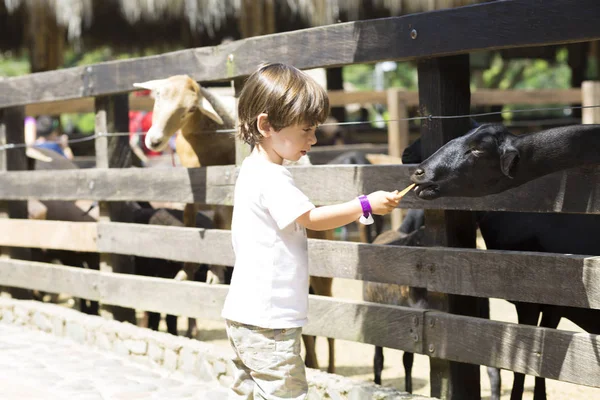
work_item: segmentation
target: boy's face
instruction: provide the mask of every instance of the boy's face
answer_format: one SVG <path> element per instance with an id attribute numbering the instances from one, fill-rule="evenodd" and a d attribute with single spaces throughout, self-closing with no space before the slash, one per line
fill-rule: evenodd
<path id="1" fill-rule="evenodd" d="M 269 137 L 270 147 L 277 159 L 272 161 L 282 164 L 283 160 L 298 161 L 301 157 L 309 152 L 312 146 L 317 143 L 316 134 L 316 125 L 303 124 L 292 125 L 284 128 L 279 131 L 273 131 Z"/>

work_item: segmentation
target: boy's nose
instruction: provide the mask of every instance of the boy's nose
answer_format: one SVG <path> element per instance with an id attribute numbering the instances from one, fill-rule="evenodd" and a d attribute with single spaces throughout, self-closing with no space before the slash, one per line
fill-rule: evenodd
<path id="1" fill-rule="evenodd" d="M 310 138 L 310 144 L 313 145 L 317 143 L 316 133 L 314 132 L 313 132 Z"/>

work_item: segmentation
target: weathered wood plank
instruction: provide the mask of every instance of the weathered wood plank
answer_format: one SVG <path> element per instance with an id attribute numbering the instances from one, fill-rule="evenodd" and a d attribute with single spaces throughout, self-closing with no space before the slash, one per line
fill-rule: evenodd
<path id="1" fill-rule="evenodd" d="M 568 104 L 581 103 L 582 97 L 582 92 L 580 88 L 570 88 L 566 89 L 508 89 L 504 90 L 494 89 L 478 89 L 472 92 L 470 104 L 474 106 L 514 104 L 540 105 L 547 104 Z M 388 104 L 389 94 L 385 91 L 359 91 L 351 92 L 338 90 L 340 91 L 328 91 L 331 106 L 336 106 L 356 103 L 361 104 L 371 103 L 382 104 Z M 408 106 L 415 106 L 419 105 L 419 94 L 415 91 L 400 91 L 395 94 L 397 98 Z"/>
<path id="2" fill-rule="evenodd" d="M 89 252 L 97 252 L 97 224 L 88 222 L 63 222 L 38 220 L 16 219 L 0 219 L 0 246 L 33 247 L 48 249 L 58 249 Z"/>
<path id="3" fill-rule="evenodd" d="M 421 248 L 377 245 L 309 239 L 309 256 L 310 274 L 318 276 L 351 279 L 424 287 L 432 291 L 531 302 L 600 309 L 600 258 L 581 255 L 563 255 L 542 253 L 443 248 Z M 224 265 L 233 265 L 234 258 L 231 246 L 231 235 L 229 231 L 147 226 L 111 223 L 98 226 L 98 251 Z"/>
<path id="4" fill-rule="evenodd" d="M 480 89 L 472 93 L 471 105 L 526 104 L 530 105 L 551 104 L 569 104 L 580 103 L 582 99 L 581 88 L 569 88 L 567 89 L 510 89 L 506 90 L 492 89 Z M 89 97 L 32 104 L 25 106 L 26 115 L 57 115 L 63 113 L 81 113 L 94 112 L 94 99 Z M 356 103 L 361 104 L 370 103 L 387 104 L 387 91 L 360 91 L 352 92 L 337 90 L 328 91 L 331 107 Z M 150 97 L 129 96 L 129 110 L 151 111 L 153 109 L 154 99 Z M 417 91 L 403 91 L 398 94 L 398 98 L 409 106 L 416 106 L 419 102 Z M 230 95 L 230 93 L 220 90 L 225 95 Z M 218 88 L 210 88 L 214 91 Z"/>
<path id="5" fill-rule="evenodd" d="M 526 326 L 435 312 L 346 300 L 340 300 L 310 296 L 309 323 L 305 329 L 308 334 L 352 340 L 429 355 L 432 348 L 436 357 L 498 367 L 590 386 L 600 386 L 600 364 L 596 354 L 600 341 L 599 336 Z M 132 307 L 157 312 L 201 318 L 219 320 L 223 303 L 229 286 L 187 282 L 175 282 L 171 280 L 110 273 L 18 260 L 0 260 L 0 284 L 32 288 L 54 293 L 58 292 L 124 307 Z"/>
<path id="6" fill-rule="evenodd" d="M 149 311 L 200 318 L 219 320 L 221 311 L 228 289 L 227 285 L 212 285 L 194 282 L 177 282 L 173 280 L 109 273 L 41 263 L 6 260 L 0 260 L 0 284 L 37 289 L 55 293 L 68 293 L 74 296 L 122 307 L 132 307 Z M 421 331 L 423 324 L 423 310 L 413 309 L 346 300 L 335 300 L 318 296 L 310 296 L 310 324 L 305 328 L 306 333 L 321 336 L 329 336 L 346 340 L 356 340 L 388 347 L 399 348 L 413 352 L 422 352 Z M 330 324 L 333 317 L 337 323 Z"/>
<path id="7" fill-rule="evenodd" d="M 83 98 L 78 98 L 53 102 L 40 103 L 27 105 L 25 108 L 26 112 L 26 115 L 34 116 L 43 115 L 57 115 L 63 113 L 89 113 L 95 111 L 93 97 L 85 97 Z M 141 97 L 131 95 L 129 98 L 129 110 L 151 111 L 153 109 L 154 101 L 153 97 Z"/>
<path id="8" fill-rule="evenodd" d="M 361 244 L 348 242 L 337 242 L 309 239 L 310 274 L 317 276 L 363 280 L 383 283 L 404 284 L 439 292 L 586 308 L 600 309 L 600 257 L 544 253 L 438 248 L 418 248 Z M 134 224 L 102 223 L 98 225 L 98 252 L 161 258 L 186 262 L 197 262 L 222 265 L 234 265 L 230 231 L 138 225 Z M 0 245 L 29 246 L 34 247 L 51 242 L 53 247 L 82 251 L 91 251 L 85 243 L 95 240 L 95 231 L 86 227 L 87 234 L 79 232 L 80 241 L 69 243 L 69 238 L 36 240 L 34 235 L 32 238 L 0 236 Z M 25 224 L 33 230 L 54 229 L 62 231 L 64 222 L 46 222 L 42 224 L 34 221 L 12 222 L 0 222 L 0 229 L 11 225 L 17 229 Z"/>
<path id="9" fill-rule="evenodd" d="M 456 316 L 439 312 L 427 312 L 425 320 L 425 341 L 428 355 L 453 360 L 497 367 L 527 374 L 596 387 L 600 387 L 600 358 L 598 352 L 600 345 L 600 337 L 596 335 L 520 325 L 460 316 Z"/>
<path id="10" fill-rule="evenodd" d="M 541 253 L 443 248 L 420 248 L 376 245 L 309 239 L 309 251 L 310 273 L 315 276 L 332 277 L 424 287 L 431 291 L 587 308 L 600 309 L 600 257 Z M 92 251 L 160 258 L 186 262 L 197 262 L 222 265 L 233 265 L 234 258 L 231 246 L 231 232 L 224 230 L 210 230 L 117 223 L 88 223 L 73 223 L 57 221 L 0 220 L 0 246 L 41 247 L 79 251 Z M 73 236 L 60 234 L 75 231 Z M 50 232 L 57 232 L 53 238 Z"/>
<path id="11" fill-rule="evenodd" d="M 106 132 L 123 132 L 128 131 L 129 125 L 128 98 L 126 94 L 99 96 L 94 99 L 95 117 L 95 145 L 96 167 L 100 169 L 125 168 L 132 167 L 132 153 L 127 136 L 106 136 Z M 100 270 L 105 272 L 126 273 L 133 274 L 135 269 L 133 256 L 102 253 L 100 257 Z M 100 212 L 99 221 L 110 221 L 133 222 L 133 217 L 124 203 L 114 202 L 99 202 Z M 102 305 L 105 311 L 111 314 L 113 319 L 135 323 L 136 318 L 134 309 L 108 305 Z"/>
<path id="12" fill-rule="evenodd" d="M 332 67 L 360 63 L 371 63 L 390 59 L 404 60 L 466 53 L 479 50 L 555 44 L 600 39 L 596 16 L 600 13 L 600 5 L 594 0 L 579 0 L 576 8 L 561 0 L 545 0 L 542 8 L 539 2 L 520 0 L 507 0 L 457 8 L 374 20 L 343 23 L 309 29 L 250 38 L 218 46 L 192 49 L 141 58 L 103 63 L 6 79 L 0 83 L 0 107 L 111 94 L 132 90 L 132 83 L 179 74 L 189 74 L 198 81 L 218 81 L 249 75 L 260 62 L 275 61 L 291 64 L 303 69 L 322 67 Z M 417 37 L 412 40 L 410 32 L 417 29 Z"/>
<path id="13" fill-rule="evenodd" d="M 231 232 L 227 230 L 186 228 L 151 225 L 112 223 L 99 223 L 98 228 L 98 251 L 107 253 L 126 254 L 147 257 L 167 259 L 186 262 L 193 262 L 222 265 L 234 265 L 234 256 L 231 243 Z"/>
<path id="14" fill-rule="evenodd" d="M 234 165 L 203 168 L 103 169 L 16 172 L 0 173 L 0 199 L 9 200 L 41 199 L 46 200 L 75 200 L 79 199 L 121 201 L 133 200 L 191 202 L 232 205 L 234 186 L 237 172 Z M 414 208 L 460 210 L 482 210 L 536 212 L 555 212 L 600 214 L 600 167 L 583 167 L 557 173 L 540 178 L 514 189 L 495 195 L 478 198 L 444 198 L 428 201 L 418 199 L 411 191 L 400 203 L 400 208 Z M 405 188 L 416 165 L 337 166 L 292 167 L 291 171 L 297 184 L 315 204 L 325 205 L 347 201 L 361 193 L 369 193 L 376 190 L 392 190 Z"/>
<path id="15" fill-rule="evenodd" d="M 464 115 L 470 112 L 470 71 L 468 55 L 456 55 L 423 60 L 419 60 L 418 67 L 419 107 L 420 115 Z M 479 365 L 443 360 L 432 353 L 430 361 L 431 396 L 448 400 L 468 399 L 480 400 L 480 370 Z M 425 210 L 425 242 L 427 246 L 442 246 L 475 248 L 476 240 L 476 228 L 474 216 L 470 212 L 450 210 Z M 423 120 L 420 128 L 421 132 L 423 156 L 427 158 L 443 145 L 469 129 L 469 119 L 443 119 Z M 482 317 L 479 303 L 486 301 L 475 297 L 449 294 L 440 295 L 440 308 L 456 314 Z"/>
<path id="16" fill-rule="evenodd" d="M 0 143 L 24 143 L 24 107 L 14 107 L 0 110 Z M 26 170 L 28 166 L 26 153 L 24 148 L 15 148 L 9 150 L 1 151 L 0 162 L 0 172 L 9 171 Z M 10 201 L 5 204 L 8 217 L 13 218 L 24 219 L 28 219 L 28 211 L 27 202 L 21 201 Z M 27 260 L 31 260 L 31 251 L 27 248 L 14 248 L 0 249 L 0 256 L 7 255 L 12 258 Z M 32 291 L 17 288 L 9 288 L 8 290 L 13 298 L 24 299 L 32 299 Z"/>
<path id="17" fill-rule="evenodd" d="M 330 145 L 318 146 L 312 148 L 310 154 L 310 160 L 313 165 L 321 165 L 326 164 L 334 158 L 344 153 L 352 151 L 359 151 L 374 154 L 388 154 L 388 144 L 381 144 L 361 143 L 359 144 Z"/>

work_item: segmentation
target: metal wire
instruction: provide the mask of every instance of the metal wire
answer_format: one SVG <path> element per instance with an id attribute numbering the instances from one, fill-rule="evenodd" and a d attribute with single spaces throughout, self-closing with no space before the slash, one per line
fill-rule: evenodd
<path id="1" fill-rule="evenodd" d="M 588 106 L 553 107 L 541 108 L 509 110 L 505 110 L 493 112 L 479 113 L 458 115 L 442 116 L 432 116 L 434 115 L 415 117 L 411 117 L 396 119 L 384 119 L 369 121 L 335 122 L 322 124 L 319 126 L 343 126 L 384 123 L 406 121 L 430 120 L 441 119 L 453 119 L 479 117 L 495 115 L 499 115 L 507 113 L 537 112 L 546 111 L 561 111 L 579 109 L 596 108 L 600 107 L 600 105 L 592 105 Z M 94 140 L 100 137 L 128 136 L 132 133 L 126 132 L 109 133 L 99 132 L 82 138 L 68 140 L 67 143 L 71 144 L 84 142 Z M 24 143 L 10 143 L 0 146 L 0 151 L 4 151 L 12 149 L 24 148 L 28 146 Z M 206 131 L 206 133 L 236 133 L 237 129 L 220 129 L 218 130 Z"/>

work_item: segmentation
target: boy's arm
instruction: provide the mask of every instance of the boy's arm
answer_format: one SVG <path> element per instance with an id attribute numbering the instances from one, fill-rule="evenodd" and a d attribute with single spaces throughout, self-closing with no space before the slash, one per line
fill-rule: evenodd
<path id="1" fill-rule="evenodd" d="M 303 214 L 295 220 L 296 222 L 308 229 L 318 231 L 333 229 L 346 225 L 358 219 L 363 213 L 362 207 L 359 199 L 356 198 L 348 202 L 335 205 L 326 206 L 315 208 Z M 379 215 L 383 215 L 392 211 L 398 204 L 402 197 L 396 192 L 390 192 L 378 191 L 367 196 L 373 213 Z"/>

